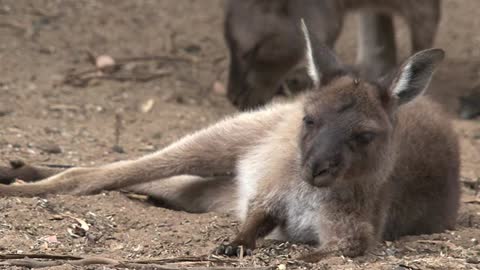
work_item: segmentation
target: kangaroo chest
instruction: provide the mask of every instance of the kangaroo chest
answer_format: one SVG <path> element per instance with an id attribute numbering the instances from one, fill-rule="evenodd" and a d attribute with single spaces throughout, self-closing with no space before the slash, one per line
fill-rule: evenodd
<path id="1" fill-rule="evenodd" d="M 237 210 L 238 217 L 242 220 L 245 220 L 248 214 L 253 208 L 262 209 L 279 220 L 280 222 L 277 229 L 269 238 L 294 242 L 313 244 L 318 244 L 325 241 L 329 233 L 330 224 L 326 217 L 324 209 L 325 192 L 318 188 L 314 187 L 300 179 L 294 168 L 284 169 L 279 171 L 277 167 L 272 166 L 274 157 L 265 153 L 269 150 L 260 148 L 249 154 L 249 158 L 244 160 L 239 163 L 237 175 L 237 181 L 238 185 L 237 190 L 238 195 Z"/>

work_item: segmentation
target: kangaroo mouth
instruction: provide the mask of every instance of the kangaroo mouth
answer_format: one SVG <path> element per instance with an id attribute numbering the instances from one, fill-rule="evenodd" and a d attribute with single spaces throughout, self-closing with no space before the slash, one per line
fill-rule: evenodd
<path id="1" fill-rule="evenodd" d="M 311 172 L 304 172 L 304 176 L 303 179 L 309 184 L 313 186 L 322 188 L 323 187 L 327 187 L 332 185 L 335 181 L 337 177 L 337 176 L 333 174 L 327 169 L 320 171 L 315 175 L 312 175 Z"/>
<path id="2" fill-rule="evenodd" d="M 318 174 L 312 178 L 311 184 L 314 186 L 319 187 L 326 187 L 331 186 L 334 182 L 336 178 L 326 170 L 325 171 L 324 173 L 322 170 L 322 173 Z"/>

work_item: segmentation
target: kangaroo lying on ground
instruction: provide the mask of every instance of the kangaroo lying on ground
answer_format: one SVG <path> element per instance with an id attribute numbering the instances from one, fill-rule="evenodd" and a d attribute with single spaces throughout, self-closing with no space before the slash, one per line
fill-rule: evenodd
<path id="1" fill-rule="evenodd" d="M 195 210 L 236 210 L 243 223 L 239 233 L 230 244 L 217 248 L 216 253 L 233 255 L 254 249 L 257 237 L 265 236 L 275 230 L 285 240 L 319 245 L 319 250 L 302 258 L 308 261 L 315 261 L 334 251 L 350 257 L 361 255 L 379 239 L 393 240 L 403 235 L 432 233 L 454 228 L 459 204 L 459 157 L 457 139 L 448 121 L 437 105 L 428 98 L 421 95 L 426 89 L 437 66 L 445 56 L 441 49 L 430 49 L 414 54 L 388 79 L 377 81 L 366 80 L 347 72 L 328 48 L 316 42 L 311 43 L 305 25 L 303 25 L 309 70 L 315 88 L 290 102 L 272 104 L 256 111 L 242 113 L 185 137 L 158 152 L 133 160 L 117 162 L 98 167 L 70 169 L 35 183 L 19 185 L 0 185 L 0 196 L 43 196 L 49 194 L 91 194 L 106 190 L 128 188 L 156 196 L 163 196 L 182 207 L 199 204 Z M 154 189 L 148 189 L 147 182 L 153 182 Z"/>
<path id="2" fill-rule="evenodd" d="M 403 16 L 410 30 L 412 52 L 432 48 L 440 17 L 440 0 L 270 0 L 229 0 L 226 5 L 224 32 L 230 55 L 230 62 L 228 80 L 228 99 L 240 109 L 246 109 L 265 104 L 274 97 L 291 77 L 297 77 L 302 74 L 303 44 L 302 35 L 297 26 L 300 18 L 305 18 L 312 35 L 332 49 L 340 33 L 346 14 L 352 11 L 360 11 L 358 40 L 359 46 L 357 60 L 359 69 L 366 75 L 376 78 L 395 67 L 396 58 L 395 34 L 391 14 Z M 300 82 L 293 90 L 303 90 L 305 83 Z"/>

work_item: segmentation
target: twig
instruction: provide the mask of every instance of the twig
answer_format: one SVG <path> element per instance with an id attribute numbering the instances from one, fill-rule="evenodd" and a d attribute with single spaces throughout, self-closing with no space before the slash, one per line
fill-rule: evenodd
<path id="1" fill-rule="evenodd" d="M 22 259 L 27 257 L 30 258 L 45 259 L 49 259 L 56 260 L 54 259 L 69 260 L 78 260 L 83 259 L 83 257 L 67 255 L 63 255 L 43 254 L 0 254 L 0 260 L 15 259 Z"/>
<path id="2" fill-rule="evenodd" d="M 25 27 L 19 24 L 10 22 L 3 22 L 1 23 L 0 24 L 0 28 L 10 28 L 19 32 L 21 32 L 23 33 L 28 31 Z"/>
<path id="3" fill-rule="evenodd" d="M 471 204 L 479 204 L 480 206 L 480 200 L 470 200 L 468 201 L 464 201 L 464 203 Z"/>
<path id="4" fill-rule="evenodd" d="M 400 267 L 411 270 L 421 270 L 417 268 L 416 268 L 403 264 L 399 264 L 399 268 Z"/>
<path id="5" fill-rule="evenodd" d="M 119 70 L 124 65 L 128 63 L 134 62 L 157 61 L 179 62 L 192 63 L 199 61 L 195 58 L 173 55 L 159 55 L 155 56 L 148 56 L 115 58 L 115 64 L 111 68 L 109 73 L 103 73 L 97 68 L 89 69 L 75 73 L 69 74 L 66 76 L 63 83 L 78 86 L 85 86 L 90 80 L 97 79 L 125 81 L 135 81 L 144 82 L 148 81 L 171 74 L 171 71 L 162 71 L 150 74 L 138 75 L 113 75 L 113 73 Z M 91 51 L 86 51 L 89 61 L 93 64 L 95 64 L 95 57 Z"/>
<path id="6" fill-rule="evenodd" d="M 128 81 L 147 82 L 159 78 L 167 76 L 172 74 L 172 70 L 162 70 L 155 73 L 150 74 L 136 75 L 126 75 L 100 74 L 93 74 L 89 76 L 82 77 L 82 75 L 91 73 L 90 71 L 86 71 L 74 74 L 67 75 L 64 81 L 65 84 L 70 84 L 76 86 L 83 86 L 87 85 L 90 81 L 95 79 L 102 80 L 114 80 L 123 82 L 124 81 Z"/>
<path id="7" fill-rule="evenodd" d="M 190 57 L 186 57 L 171 55 L 166 55 L 162 56 L 148 56 L 134 57 L 114 58 L 119 64 L 123 64 L 131 62 L 148 61 L 160 61 L 179 62 L 192 63 L 198 61 L 194 58 Z"/>
<path id="8" fill-rule="evenodd" d="M 452 250 L 457 250 L 462 249 L 453 243 L 448 241 L 430 240 L 418 240 L 415 242 L 420 243 L 427 244 L 438 245 L 447 247 Z"/>
<path id="9" fill-rule="evenodd" d="M 153 74 L 149 74 L 149 76 L 144 76 L 143 78 L 140 76 L 108 76 L 104 74 L 98 74 L 99 71 L 98 68 L 88 69 L 80 72 L 67 75 L 64 81 L 66 83 L 68 83 L 77 78 L 77 79 L 83 76 L 92 74 L 93 75 L 85 78 L 90 80 L 95 78 L 100 79 L 130 80 L 144 81 L 153 79 L 152 75 L 153 76 L 162 76 L 169 75 L 172 71 L 166 71 L 160 72 Z M 117 70 L 123 65 L 127 63 L 133 62 L 150 61 L 173 61 L 189 63 L 195 62 L 196 60 L 192 58 L 183 57 L 179 56 L 173 56 L 150 56 L 136 57 L 114 58 L 117 62 L 112 69 Z M 95 59 L 91 52 L 86 52 L 89 58 L 89 62 L 95 63 L 94 61 Z"/>
<path id="10" fill-rule="evenodd" d="M 168 70 L 163 70 L 158 72 L 150 74 L 142 75 L 102 75 L 95 78 L 98 79 L 111 80 L 124 81 L 132 81 L 145 82 L 158 78 L 167 76 L 172 74 L 172 71 Z"/>
<path id="11" fill-rule="evenodd" d="M 74 165 L 57 164 L 43 163 L 38 164 L 41 166 L 52 168 L 67 169 L 75 167 Z"/>
<path id="12" fill-rule="evenodd" d="M 68 264 L 76 266 L 103 265 L 111 265 L 116 268 L 139 269 L 173 270 L 273 270 L 275 267 L 209 267 L 201 266 L 199 267 L 195 266 L 191 267 L 175 266 L 166 266 L 158 264 L 140 264 L 136 263 L 120 262 L 113 260 L 106 260 L 95 258 L 90 258 L 77 261 L 39 261 L 31 259 L 24 259 L 8 260 L 4 262 L 0 262 L 0 265 L 17 266 L 32 268 L 40 268 L 57 266 L 65 264 Z"/>
<path id="13" fill-rule="evenodd" d="M 148 264 L 123 261 L 119 261 L 111 259 L 99 257 L 92 257 L 79 260 L 71 261 L 55 260 L 57 261 L 41 261 L 28 258 L 24 259 L 16 259 L 0 262 L 0 265 L 17 266 L 32 268 L 40 268 L 57 266 L 67 264 L 75 266 L 104 265 L 111 265 L 117 268 L 140 269 L 150 268 L 160 270 L 232 270 L 236 269 L 251 270 L 273 270 L 275 267 L 241 267 L 225 266 L 221 267 L 213 266 L 215 267 L 196 266 L 188 267 L 172 265 L 173 266 L 166 266 L 161 264 L 149 263 Z"/>
<path id="14" fill-rule="evenodd" d="M 205 255 L 201 256 L 194 256 L 178 257 L 157 259 L 139 260 L 127 260 L 123 262 L 129 263 L 146 264 L 164 264 L 168 263 L 189 262 L 206 262 L 229 263 L 238 262 L 238 260 L 226 258 Z M 63 260 L 72 260 L 70 261 L 89 259 L 102 260 L 106 261 L 108 260 L 112 261 L 111 259 L 100 257 L 85 257 L 65 255 L 39 254 L 0 254 L 0 260 L 25 259 L 23 258 L 36 259 Z"/>
<path id="15" fill-rule="evenodd" d="M 124 153 L 124 149 L 120 146 L 120 139 L 122 127 L 122 116 L 120 111 L 118 111 L 115 113 L 115 117 L 114 136 L 114 144 L 112 148 L 112 150 L 118 153 Z"/>
<path id="16" fill-rule="evenodd" d="M 176 257 L 172 258 L 156 259 L 142 260 L 130 261 L 128 262 L 143 263 L 167 263 L 188 262 L 219 262 L 223 263 L 232 262 L 238 262 L 238 260 L 226 258 L 203 255 L 204 256 L 198 256 Z"/>

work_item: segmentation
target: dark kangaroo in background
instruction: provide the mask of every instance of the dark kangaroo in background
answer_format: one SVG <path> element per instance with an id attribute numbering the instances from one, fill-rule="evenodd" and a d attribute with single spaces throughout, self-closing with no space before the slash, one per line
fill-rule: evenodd
<path id="1" fill-rule="evenodd" d="M 410 30 L 412 53 L 432 47 L 440 18 L 440 0 L 270 0 L 229 0 L 226 5 L 224 33 L 230 54 L 230 60 L 227 97 L 234 105 L 243 110 L 265 104 L 285 88 L 285 81 L 296 81 L 288 79 L 303 74 L 300 68 L 304 59 L 302 35 L 297 26 L 299 18 L 304 18 L 314 37 L 332 49 L 340 33 L 346 14 L 352 11 L 360 11 L 358 41 L 357 67 L 364 75 L 377 78 L 394 68 L 397 60 L 394 27 L 391 15 L 400 15 L 406 22 Z M 302 90 L 304 86 L 294 86 L 292 90 Z"/>
<path id="2" fill-rule="evenodd" d="M 237 255 L 242 249 L 247 253 L 255 248 L 256 239 L 274 232 L 279 239 L 318 245 L 318 250 L 302 258 L 308 261 L 317 261 L 333 251 L 352 257 L 364 254 L 378 239 L 392 240 L 404 235 L 433 233 L 454 228 L 459 204 L 459 153 L 457 138 L 448 120 L 437 104 L 422 95 L 428 86 L 435 70 L 444 57 L 444 52 L 439 49 L 424 50 L 410 57 L 390 75 L 381 80 L 367 79 L 347 71 L 332 52 L 317 40 L 311 43 L 307 28 L 303 23 L 308 69 L 308 74 L 312 76 L 313 88 L 287 103 L 274 103 L 255 111 L 241 113 L 183 138 L 158 152 L 136 159 L 117 162 L 97 167 L 70 169 L 34 183 L 17 185 L 0 185 L 0 196 L 44 196 L 50 194 L 72 194 L 83 195 L 97 193 L 103 190 L 128 189 L 161 198 L 177 208 L 198 211 L 236 211 L 243 223 L 238 234 L 231 243 L 216 248 L 218 254 Z M 14 170 L 5 173 L 12 175 Z"/>

